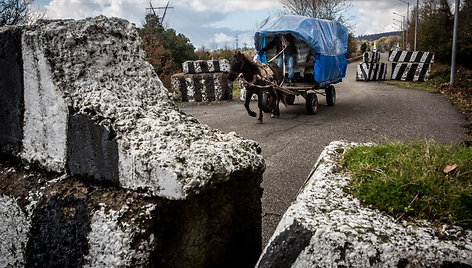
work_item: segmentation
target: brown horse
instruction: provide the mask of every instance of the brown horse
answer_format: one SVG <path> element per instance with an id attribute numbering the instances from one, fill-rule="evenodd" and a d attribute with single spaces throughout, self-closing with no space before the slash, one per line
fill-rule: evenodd
<path id="1" fill-rule="evenodd" d="M 258 98 L 259 116 L 258 121 L 259 125 L 263 121 L 262 102 L 264 92 L 273 98 L 275 98 L 275 104 L 272 113 L 272 117 L 277 117 L 280 115 L 279 106 L 280 99 L 285 105 L 284 95 L 277 89 L 273 87 L 274 84 L 278 85 L 282 83 L 283 79 L 283 74 L 279 67 L 274 63 L 256 63 L 251 61 L 243 54 L 237 51 L 232 60 L 230 66 L 230 70 L 228 78 L 230 81 L 234 81 L 241 72 L 243 77 L 250 85 L 246 88 L 246 96 L 244 105 L 250 116 L 254 117 L 258 116 L 254 111 L 250 110 L 249 104 L 253 94 L 257 94 Z"/>

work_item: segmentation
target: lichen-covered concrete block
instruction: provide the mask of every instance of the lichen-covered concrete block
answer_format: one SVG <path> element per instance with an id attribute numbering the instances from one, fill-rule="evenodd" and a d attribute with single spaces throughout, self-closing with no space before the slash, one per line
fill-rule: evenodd
<path id="1" fill-rule="evenodd" d="M 203 60 L 191 61 L 187 61 L 182 64 L 183 72 L 186 74 L 213 73 L 218 72 L 223 72 L 228 73 L 230 70 L 230 64 L 228 60 L 224 59 L 221 60 Z"/>
<path id="2" fill-rule="evenodd" d="M 310 175 L 300 191 L 295 202 L 289 207 L 255 267 L 467 267 L 472 265 L 472 231 L 453 226 L 434 227 L 425 221 L 421 227 L 403 222 L 397 223 L 394 218 L 379 211 L 362 205 L 360 201 L 342 190 L 349 185 L 350 178 L 336 172 L 340 152 L 357 144 L 345 142 L 332 142 L 321 154 Z"/>
<path id="3" fill-rule="evenodd" d="M 233 98 L 232 91 L 233 87 L 232 82 L 228 80 L 228 74 L 224 73 L 210 73 L 188 74 L 182 73 L 180 74 L 176 74 L 172 76 L 171 80 L 173 91 L 178 93 L 173 97 L 176 99 L 185 102 L 209 102 L 214 101 L 229 100 Z"/>
<path id="4" fill-rule="evenodd" d="M 42 21 L 35 25 L 22 28 L 21 47 L 22 61 L 19 65 L 24 67 L 24 95 L 18 87 L 19 96 L 24 97 L 24 119 L 19 111 L 23 132 L 21 157 L 31 162 L 36 162 L 50 170 L 78 176 L 172 199 L 183 199 L 204 189 L 231 179 L 234 172 L 263 169 L 264 164 L 257 144 L 243 139 L 233 133 L 225 134 L 198 123 L 193 117 L 183 114 L 170 98 L 170 94 L 153 71 L 152 67 L 145 59 L 145 54 L 135 26 L 123 19 L 100 17 L 76 21 L 72 20 Z M 224 73 L 200 74 L 196 79 L 185 78 L 190 87 L 185 94 L 195 100 L 226 99 L 232 97 L 230 85 Z"/>
<path id="5" fill-rule="evenodd" d="M 48 173 L 44 170 L 22 165 L 18 162 L 1 159 L 0 164 L 0 266 L 5 267 L 196 267 L 249 267 L 254 265 L 260 252 L 261 213 L 259 180 L 245 173 L 235 174 L 238 178 L 221 187 L 209 188 L 185 200 L 175 201 L 159 197 L 150 197 L 130 190 L 86 184 L 75 178 L 64 175 Z"/>

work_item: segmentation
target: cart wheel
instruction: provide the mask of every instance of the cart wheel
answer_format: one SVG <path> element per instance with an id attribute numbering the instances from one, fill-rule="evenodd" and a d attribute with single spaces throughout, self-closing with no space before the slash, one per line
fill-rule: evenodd
<path id="1" fill-rule="evenodd" d="M 289 105 L 293 105 L 295 100 L 295 95 L 290 94 L 286 94 L 285 99 L 287 104 Z"/>
<path id="2" fill-rule="evenodd" d="M 335 87 L 331 85 L 330 85 L 325 89 L 327 105 L 330 106 L 334 106 L 336 101 L 336 94 Z"/>
<path id="3" fill-rule="evenodd" d="M 308 114 L 309 114 L 313 115 L 317 113 L 318 105 L 318 101 L 317 97 L 315 93 L 308 93 L 306 100 L 306 106 Z"/>
<path id="4" fill-rule="evenodd" d="M 264 92 L 262 98 L 262 110 L 267 113 L 271 113 L 275 104 L 275 97 L 271 94 L 267 93 L 269 92 Z"/>

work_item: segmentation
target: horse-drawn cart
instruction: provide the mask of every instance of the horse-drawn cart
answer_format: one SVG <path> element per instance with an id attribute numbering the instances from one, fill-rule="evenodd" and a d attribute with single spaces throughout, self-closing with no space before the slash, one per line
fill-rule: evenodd
<path id="1" fill-rule="evenodd" d="M 333 106 L 336 101 L 336 92 L 333 84 L 341 82 L 346 73 L 347 63 L 346 59 L 347 51 L 348 29 L 338 22 L 311 18 L 300 16 L 284 15 L 286 16 L 272 16 L 263 21 L 255 33 L 255 45 L 258 52 L 257 60 L 265 63 L 276 58 L 277 54 L 275 49 L 265 50 L 265 46 L 271 42 L 276 35 L 283 35 L 290 34 L 294 37 L 297 52 L 295 68 L 296 86 L 276 85 L 275 88 L 283 92 L 287 104 L 293 104 L 296 96 L 301 96 L 306 99 L 306 106 L 308 114 L 317 114 L 318 102 L 317 94 L 325 96 L 327 101 L 327 106 Z M 263 94 L 262 103 L 262 109 L 266 112 L 271 112 L 275 104 L 275 96 L 268 91 Z M 285 56 L 282 53 L 279 57 Z"/>

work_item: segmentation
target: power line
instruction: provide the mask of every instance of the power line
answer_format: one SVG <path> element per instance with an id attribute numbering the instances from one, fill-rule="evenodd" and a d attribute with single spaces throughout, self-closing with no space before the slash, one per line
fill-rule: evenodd
<path id="1" fill-rule="evenodd" d="M 168 1 L 165 7 L 153 7 L 151 1 L 149 3 L 150 7 L 145 9 L 150 11 L 148 12 L 152 12 L 155 16 L 159 16 L 156 14 L 156 10 L 164 10 L 163 16 L 162 17 L 160 21 L 161 26 L 162 25 L 166 15 L 168 9 L 172 9 L 175 7 L 169 7 L 169 3 Z"/>

